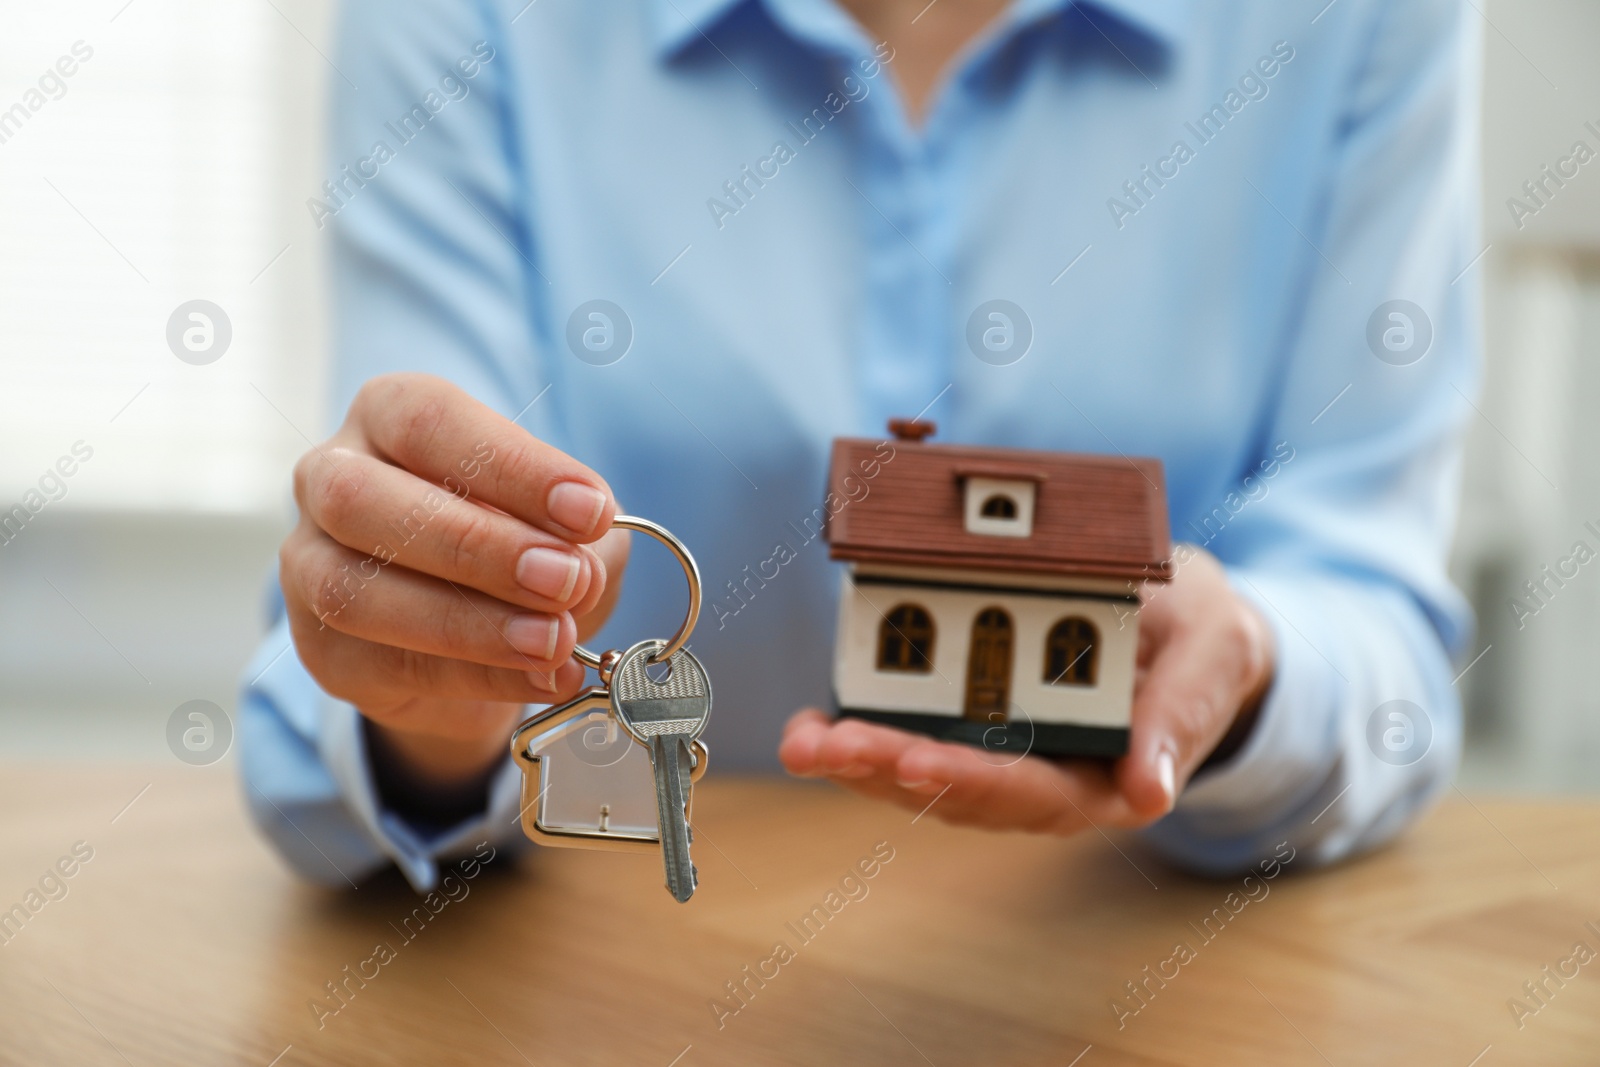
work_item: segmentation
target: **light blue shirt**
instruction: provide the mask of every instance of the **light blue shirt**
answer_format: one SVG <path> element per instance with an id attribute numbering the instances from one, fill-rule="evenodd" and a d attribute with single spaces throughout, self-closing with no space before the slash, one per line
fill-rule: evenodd
<path id="1" fill-rule="evenodd" d="M 406 0 L 349 0 L 342 15 L 327 188 L 309 191 L 308 214 L 331 245 L 338 414 L 366 378 L 402 368 L 443 376 L 603 474 L 627 511 L 662 522 L 691 545 L 705 573 L 707 606 L 693 644 L 715 682 L 718 707 L 707 735 L 718 769 L 773 767 L 782 721 L 801 705 L 828 705 L 837 569 L 805 524 L 820 505 L 830 439 L 882 434 L 888 417 L 925 414 L 943 441 L 1160 457 L 1166 468 L 1173 536 L 1214 552 L 1276 630 L 1277 677 L 1250 741 L 1235 759 L 1198 777 L 1149 837 L 1177 861 L 1220 872 L 1263 858 L 1282 840 L 1319 862 L 1391 837 L 1450 782 L 1461 740 L 1452 661 L 1468 651 L 1470 616 L 1444 571 L 1457 494 L 1458 434 L 1477 380 L 1476 17 L 1458 0 L 1217 0 L 1022 0 L 961 54 L 921 129 L 909 124 L 892 77 L 893 41 L 879 47 L 827 0 Z M 419 888 L 436 879 L 436 859 L 485 838 L 516 839 L 517 777 L 508 760 L 484 817 L 444 831 L 406 825 L 375 798 L 355 709 L 321 692 L 294 655 L 281 616 L 245 674 L 240 748 L 252 812 L 293 864 L 310 877 L 343 884 L 394 860 Z M 682 577 L 663 552 L 641 543 L 601 649 L 668 632 L 682 608 Z M 752 597 L 730 590 L 783 543 L 796 555 Z"/>

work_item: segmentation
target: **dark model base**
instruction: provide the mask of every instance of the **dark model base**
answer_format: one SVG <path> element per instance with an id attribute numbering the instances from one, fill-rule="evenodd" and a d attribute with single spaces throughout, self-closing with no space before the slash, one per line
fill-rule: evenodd
<path id="1" fill-rule="evenodd" d="M 842 708 L 838 714 L 882 724 L 948 741 L 964 743 L 999 754 L 1035 754 L 1056 757 L 1117 758 L 1128 752 L 1129 729 L 1121 728 L 1032 722 L 1027 719 L 988 723 L 943 715 Z"/>

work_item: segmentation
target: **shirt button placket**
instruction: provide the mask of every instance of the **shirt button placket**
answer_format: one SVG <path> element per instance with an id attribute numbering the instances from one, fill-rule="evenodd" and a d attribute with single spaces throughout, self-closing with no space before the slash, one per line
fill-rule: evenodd
<path id="1" fill-rule="evenodd" d="M 870 420 L 866 432 L 880 432 L 889 416 L 918 414 L 946 385 L 946 345 L 941 340 L 948 312 L 949 286 L 928 243 L 929 213 L 933 199 L 927 163 L 886 80 L 893 76 L 885 69 L 869 94 L 861 100 L 860 153 L 854 196 L 862 224 L 864 258 L 858 379 L 863 392 L 861 410 Z"/>

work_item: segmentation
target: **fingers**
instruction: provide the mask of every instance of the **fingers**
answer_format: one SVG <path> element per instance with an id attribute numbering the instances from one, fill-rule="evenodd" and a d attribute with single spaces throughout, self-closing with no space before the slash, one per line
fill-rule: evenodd
<path id="1" fill-rule="evenodd" d="M 1090 825 L 1121 826 L 1139 822 L 1105 765 L 1086 761 L 1064 764 L 1030 756 L 1005 756 L 964 745 L 945 743 L 854 718 L 834 722 L 815 709 L 804 709 L 789 720 L 778 753 L 791 774 L 827 777 L 860 794 L 891 802 L 911 811 L 927 811 L 954 824 L 1066 834 Z"/>
<path id="2" fill-rule="evenodd" d="M 517 704 L 563 700 L 582 686 L 583 668 L 569 658 L 577 636 L 576 616 L 591 616 L 606 599 L 606 569 L 590 544 L 609 529 L 617 507 L 603 478 L 440 379 L 406 373 L 373 379 L 359 392 L 341 432 L 298 464 L 294 483 L 303 519 L 280 549 L 280 576 L 299 657 L 325 691 L 354 703 L 367 717 L 425 740 L 409 748 L 411 763 L 429 763 L 437 752 L 428 739 L 452 735 L 475 752 L 491 752 Z"/>
<path id="3" fill-rule="evenodd" d="M 907 748 L 916 740 L 902 731 L 894 731 L 853 720 L 842 720 L 837 724 L 817 709 L 805 709 L 793 715 L 786 725 L 779 751 L 780 760 L 789 772 L 799 777 L 827 777 L 853 792 L 915 812 L 927 806 L 930 798 L 904 788 L 893 780 L 892 761 L 889 767 L 878 767 L 867 775 L 849 776 L 829 772 L 820 761 L 821 750 L 837 727 L 843 739 L 854 737 L 870 740 L 879 731 L 898 735 Z M 848 757 L 840 759 L 841 752 L 830 757 L 842 766 L 852 765 L 855 761 Z M 844 743 L 836 739 L 831 743 L 838 745 Z"/>
<path id="4" fill-rule="evenodd" d="M 498 599 L 543 612 L 564 612 L 598 600 L 604 583 L 604 569 L 590 549 L 572 545 L 509 514 L 484 507 L 375 457 L 346 448 L 334 447 L 308 454 L 295 468 L 295 494 L 303 513 L 337 542 L 384 565 L 393 564 L 481 591 Z M 467 482 L 459 492 L 471 494 Z"/>
<path id="5" fill-rule="evenodd" d="M 917 739 L 909 733 L 855 719 L 843 719 L 836 723 L 812 708 L 792 718 L 779 749 L 780 759 L 791 772 L 801 776 L 866 777 L 892 767 L 898 758 Z"/>
<path id="6" fill-rule="evenodd" d="M 834 721 L 816 708 L 804 708 L 792 715 L 783 728 L 783 739 L 787 740 L 789 736 L 803 729 L 809 729 L 814 726 L 818 725 L 826 727 Z M 782 750 L 780 745 L 780 758 Z"/>
<path id="7" fill-rule="evenodd" d="M 471 493 L 522 521 L 575 542 L 592 542 L 608 529 L 617 510 L 610 490 L 603 478 L 573 458 L 544 443 L 444 380 L 416 374 L 392 374 L 369 380 L 353 401 L 349 420 L 380 457 L 448 490 L 470 481 Z"/>
<path id="8" fill-rule="evenodd" d="M 817 749 L 831 722 L 820 710 L 808 708 L 797 712 L 785 723 L 778 751 L 780 761 L 788 772 L 798 777 L 815 777 L 822 773 L 817 761 Z"/>
<path id="9" fill-rule="evenodd" d="M 380 567 L 372 558 L 352 551 L 305 523 L 286 543 L 282 582 L 286 599 L 316 619 L 318 629 L 326 628 L 371 642 L 425 654 L 546 676 L 570 656 L 577 635 L 570 615 L 527 611 L 477 592 L 394 565 Z"/>
<path id="10" fill-rule="evenodd" d="M 545 673 L 488 666 L 372 642 L 331 630 L 318 631 L 314 640 L 309 639 L 319 623 L 305 612 L 291 612 L 290 621 L 297 651 L 308 671 L 328 694 L 361 707 L 363 713 L 379 719 L 389 718 L 382 709 L 427 705 L 418 698 L 505 703 L 554 703 L 571 697 L 583 686 L 584 668 L 570 660 Z M 430 714 L 429 721 L 398 724 L 399 728 L 446 732 L 454 725 L 463 736 L 470 736 L 471 723 L 442 723 Z"/>
<path id="11" fill-rule="evenodd" d="M 898 761 L 897 780 L 921 793 L 945 790 L 934 810 L 944 809 L 940 817 L 948 821 L 994 829 L 1016 829 L 1065 835 L 1076 832 L 1091 824 L 1121 826 L 1133 822 L 1133 815 L 1105 765 L 1090 761 L 1057 762 L 1034 756 L 1010 757 L 967 746 L 921 740 Z"/>

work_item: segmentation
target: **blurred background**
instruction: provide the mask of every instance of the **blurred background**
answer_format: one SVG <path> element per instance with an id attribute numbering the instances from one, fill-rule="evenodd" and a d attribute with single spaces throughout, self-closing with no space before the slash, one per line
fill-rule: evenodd
<path id="1" fill-rule="evenodd" d="M 0 527 L 0 758 L 168 760 L 167 719 L 181 703 L 203 699 L 232 710 L 240 671 L 265 625 L 265 574 L 292 516 L 288 471 L 297 456 L 326 434 L 323 239 L 305 205 L 320 190 L 323 95 L 333 79 L 330 0 L 53 0 L 48 4 L 0 0 L 0 474 L 0 512 L 31 498 L 44 504 L 27 522 Z M 1600 151 L 1599 5 L 1590 0 L 1472 0 L 1486 23 L 1482 180 L 1485 253 L 1467 268 L 1484 280 L 1488 373 L 1470 430 L 1455 574 L 1478 608 L 1481 630 L 1459 678 L 1468 713 L 1464 785 L 1510 792 L 1600 792 L 1600 697 L 1586 672 L 1600 626 L 1600 560 L 1557 582 L 1547 577 L 1581 540 L 1600 550 L 1600 419 L 1600 341 L 1600 159 L 1535 206 L 1521 189 L 1583 141 Z M 195 299 L 218 305 L 232 327 L 225 358 L 201 366 L 175 359 L 166 334 L 175 309 Z M 1529 599 L 1526 582 L 1544 583 L 1542 600 Z M 1538 211 L 1512 214 L 1512 196 Z"/>

